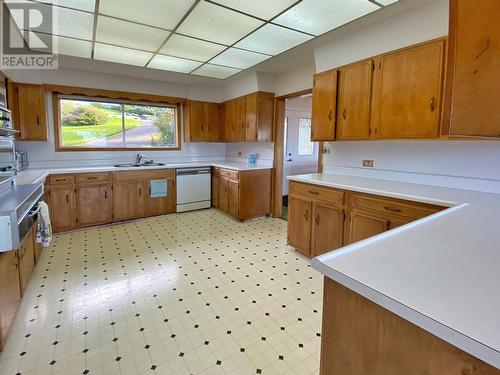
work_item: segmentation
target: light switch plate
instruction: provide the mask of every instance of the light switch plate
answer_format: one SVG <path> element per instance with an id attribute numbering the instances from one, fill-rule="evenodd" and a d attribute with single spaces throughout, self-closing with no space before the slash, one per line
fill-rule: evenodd
<path id="1" fill-rule="evenodd" d="M 363 164 L 362 162 L 363 167 L 372 168 L 374 167 L 374 160 L 363 160 Z"/>

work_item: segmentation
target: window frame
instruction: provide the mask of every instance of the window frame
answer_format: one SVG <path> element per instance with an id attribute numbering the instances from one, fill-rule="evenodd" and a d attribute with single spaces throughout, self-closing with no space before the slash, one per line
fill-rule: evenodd
<path id="1" fill-rule="evenodd" d="M 64 152 L 121 151 L 177 151 L 181 150 L 181 109 L 181 102 L 173 103 L 167 101 L 153 100 L 147 100 L 130 99 L 125 97 L 115 98 L 106 96 L 96 95 L 91 96 L 89 95 L 73 93 L 69 94 L 58 92 L 52 92 L 53 117 L 55 140 L 55 148 L 56 152 Z M 171 106 L 176 108 L 176 114 L 175 147 L 90 147 L 66 146 L 62 145 L 62 133 L 61 126 L 62 126 L 60 110 L 60 99 L 71 99 L 71 97 L 82 100 L 102 102 L 108 102 L 120 104 L 130 104 L 147 105 L 163 107 Z"/>

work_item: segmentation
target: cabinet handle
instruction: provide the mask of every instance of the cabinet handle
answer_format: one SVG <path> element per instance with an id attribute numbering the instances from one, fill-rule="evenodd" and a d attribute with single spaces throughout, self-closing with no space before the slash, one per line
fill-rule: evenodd
<path id="1" fill-rule="evenodd" d="M 344 109 L 342 115 L 343 119 L 346 120 L 347 118 L 347 111 L 348 110 Z"/>
<path id="2" fill-rule="evenodd" d="M 316 225 L 319 226 L 320 222 L 320 216 L 318 213 L 316 216 L 315 222 L 316 220 Z"/>
<path id="3" fill-rule="evenodd" d="M 142 189 L 143 188 L 139 187 L 139 196 L 143 195 L 142 194 Z"/>
<path id="4" fill-rule="evenodd" d="M 328 118 L 331 123 L 332 120 L 332 110 L 330 110 L 328 114 Z"/>
<path id="5" fill-rule="evenodd" d="M 96 176 L 92 177 L 87 177 L 88 180 L 94 180 L 98 179 L 98 177 L 94 177 Z"/>
<path id="6" fill-rule="evenodd" d="M 66 203 L 70 204 L 69 203 L 69 194 L 66 194 Z"/>
<path id="7" fill-rule="evenodd" d="M 40 124 L 40 118 L 38 115 L 36 118 L 37 125 L 39 126 Z"/>
<path id="8" fill-rule="evenodd" d="M 304 214 L 304 217 L 307 222 L 309 219 L 309 213 L 307 209 Z"/>
<path id="9" fill-rule="evenodd" d="M 319 195 L 320 193 L 316 191 L 309 190 L 308 192 L 311 194 L 315 195 Z"/>
<path id="10" fill-rule="evenodd" d="M 435 112 L 436 108 L 436 98 L 433 96 L 430 100 L 429 106 L 430 104 L 430 110 L 431 112 Z"/>
<path id="11" fill-rule="evenodd" d="M 384 209 L 391 212 L 399 212 L 399 213 L 403 211 L 399 208 L 396 208 L 388 206 L 385 206 Z"/>
<path id="12" fill-rule="evenodd" d="M 105 199 L 109 198 L 107 196 L 107 190 L 105 190 L 104 193 Z"/>

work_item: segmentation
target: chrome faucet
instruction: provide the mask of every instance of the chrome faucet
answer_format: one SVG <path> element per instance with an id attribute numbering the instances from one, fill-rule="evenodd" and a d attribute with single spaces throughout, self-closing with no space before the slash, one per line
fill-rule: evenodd
<path id="1" fill-rule="evenodd" d="M 144 157 L 145 159 L 145 155 L 141 154 L 137 154 L 135 164 L 137 165 L 141 165 L 141 162 Z"/>

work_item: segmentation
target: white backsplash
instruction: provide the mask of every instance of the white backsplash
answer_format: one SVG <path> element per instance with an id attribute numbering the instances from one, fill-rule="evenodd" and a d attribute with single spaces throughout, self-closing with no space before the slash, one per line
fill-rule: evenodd
<path id="1" fill-rule="evenodd" d="M 271 142 L 259 142 L 261 143 L 253 142 L 244 142 L 239 143 L 226 143 L 226 157 L 233 159 L 236 161 L 247 161 L 248 153 L 253 153 L 257 154 L 257 164 L 266 165 L 272 165 L 274 157 L 274 144 Z"/>

